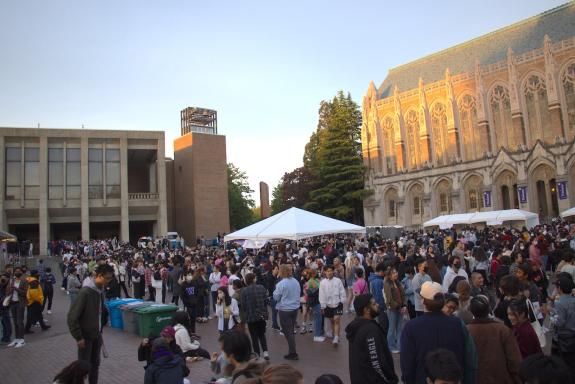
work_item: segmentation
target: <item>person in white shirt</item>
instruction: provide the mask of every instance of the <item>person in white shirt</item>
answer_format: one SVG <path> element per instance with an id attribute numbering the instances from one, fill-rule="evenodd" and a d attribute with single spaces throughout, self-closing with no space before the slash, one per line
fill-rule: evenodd
<path id="1" fill-rule="evenodd" d="M 340 320 L 343 313 L 343 304 L 346 300 L 346 291 L 340 278 L 334 278 L 334 269 L 331 265 L 325 267 L 326 278 L 320 282 L 319 294 L 319 298 L 321 310 L 324 317 L 329 319 L 331 324 L 331 328 L 333 332 L 333 341 L 334 346 L 337 346 L 339 342 Z M 328 334 L 327 337 L 331 337 L 332 335 Z"/>
<path id="2" fill-rule="evenodd" d="M 213 271 L 210 275 L 209 278 L 210 288 L 212 300 L 212 309 L 215 314 L 216 308 L 216 303 L 218 296 L 218 290 L 220 287 L 221 272 L 220 267 L 219 265 L 215 265 Z"/>
<path id="3" fill-rule="evenodd" d="M 468 280 L 468 276 L 465 270 L 461 268 L 461 264 L 462 260 L 457 256 L 451 256 L 449 259 L 449 266 L 444 277 L 442 286 L 444 293 L 447 293 L 450 286 L 456 276 L 461 276 Z"/>

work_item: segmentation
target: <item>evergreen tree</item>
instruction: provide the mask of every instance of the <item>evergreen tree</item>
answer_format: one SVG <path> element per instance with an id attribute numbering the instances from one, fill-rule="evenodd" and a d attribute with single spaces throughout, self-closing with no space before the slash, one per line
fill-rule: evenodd
<path id="1" fill-rule="evenodd" d="M 286 209 L 284 200 L 283 191 L 283 177 L 272 191 L 271 212 L 271 216 L 281 212 Z"/>
<path id="2" fill-rule="evenodd" d="M 352 100 L 350 95 L 339 91 L 331 102 L 322 102 L 319 115 L 318 129 L 306 147 L 306 152 L 304 156 L 304 163 L 307 161 L 315 181 L 314 189 L 309 194 L 310 200 L 304 208 L 336 218 L 359 223 L 363 223 L 363 199 L 373 192 L 364 188 L 364 177 L 365 169 L 362 162 L 360 137 L 361 133 L 361 112 L 359 106 Z"/>
<path id="3" fill-rule="evenodd" d="M 228 187 L 229 209 L 230 226 L 232 230 L 238 230 L 255 222 L 254 216 L 252 210 L 255 206 L 255 202 L 251 197 L 251 195 L 254 191 L 250 188 L 246 174 L 231 163 L 228 163 Z"/>

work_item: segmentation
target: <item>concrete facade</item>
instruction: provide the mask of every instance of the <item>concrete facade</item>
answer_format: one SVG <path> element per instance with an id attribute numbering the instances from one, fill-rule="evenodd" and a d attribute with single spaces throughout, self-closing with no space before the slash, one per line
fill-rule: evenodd
<path id="1" fill-rule="evenodd" d="M 544 222 L 575 204 L 575 3 L 568 3 L 537 16 L 391 70 L 379 89 L 371 82 L 363 102 L 362 147 L 364 162 L 368 169 L 366 187 L 373 189 L 375 194 L 364 202 L 365 225 L 402 225 L 416 229 L 425 221 L 442 214 L 518 208 L 538 213 Z"/>
<path id="2" fill-rule="evenodd" d="M 260 213 L 261 219 L 264 219 L 270 216 L 271 210 L 269 198 L 269 188 L 268 184 L 264 182 L 260 182 L 259 184 L 260 194 Z"/>
<path id="3" fill-rule="evenodd" d="M 13 128 L 0 128 L 0 206 L 0 227 L 34 243 L 34 249 L 45 254 L 48 240 L 103 237 L 120 234 L 120 239 L 127 241 L 141 235 L 163 236 L 167 231 L 167 201 L 164 132 L 150 131 L 83 130 L 61 129 Z"/>
<path id="4" fill-rule="evenodd" d="M 206 239 L 213 239 L 218 233 L 222 234 L 229 232 L 229 209 L 227 175 L 226 144 L 225 136 L 219 135 L 190 132 L 174 140 L 174 157 L 173 166 L 167 167 L 174 173 L 167 178 L 173 180 L 174 190 L 174 196 L 173 201 L 177 202 L 177 208 L 167 210 L 172 212 L 172 220 L 175 224 L 175 230 L 190 244 L 202 236 Z"/>

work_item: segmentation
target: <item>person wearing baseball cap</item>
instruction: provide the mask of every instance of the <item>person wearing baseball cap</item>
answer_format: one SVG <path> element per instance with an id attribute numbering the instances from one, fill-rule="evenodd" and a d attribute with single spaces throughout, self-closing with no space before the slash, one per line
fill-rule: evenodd
<path id="1" fill-rule="evenodd" d="M 458 357 L 458 361 L 463 370 L 464 383 L 472 382 L 475 376 L 476 364 L 475 346 L 463 322 L 456 317 L 445 315 L 442 311 L 445 301 L 442 285 L 438 283 L 429 281 L 422 284 L 420 295 L 423 300 L 424 314 L 413 319 L 406 323 L 401 338 L 401 349 L 400 361 L 403 382 L 407 384 L 418 383 L 426 383 L 425 358 L 428 352 L 441 348 L 451 351 Z"/>

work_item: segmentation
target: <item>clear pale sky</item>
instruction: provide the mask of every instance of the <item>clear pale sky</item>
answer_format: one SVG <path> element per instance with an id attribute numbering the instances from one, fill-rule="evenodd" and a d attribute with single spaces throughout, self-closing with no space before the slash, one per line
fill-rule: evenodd
<path id="1" fill-rule="evenodd" d="M 180 133 L 180 110 L 188 106 L 204 107 L 218 110 L 218 132 L 227 136 L 227 159 L 246 171 L 257 199 L 259 181 L 268 182 L 271 191 L 285 172 L 301 166 L 304 146 L 317 123 L 319 101 L 332 98 L 339 89 L 347 91 L 359 105 L 371 79 L 378 85 L 385 79 L 388 69 L 486 33 L 554 7 L 565 2 L 552 0 L 414 1 L 351 1 L 329 0 L 285 1 L 101 0 L 95 1 L 33 0 L 29 1 L 5 0 L 0 3 L 0 126 L 62 128 L 122 129 L 166 131 L 166 155 L 173 156 L 172 140 Z"/>

